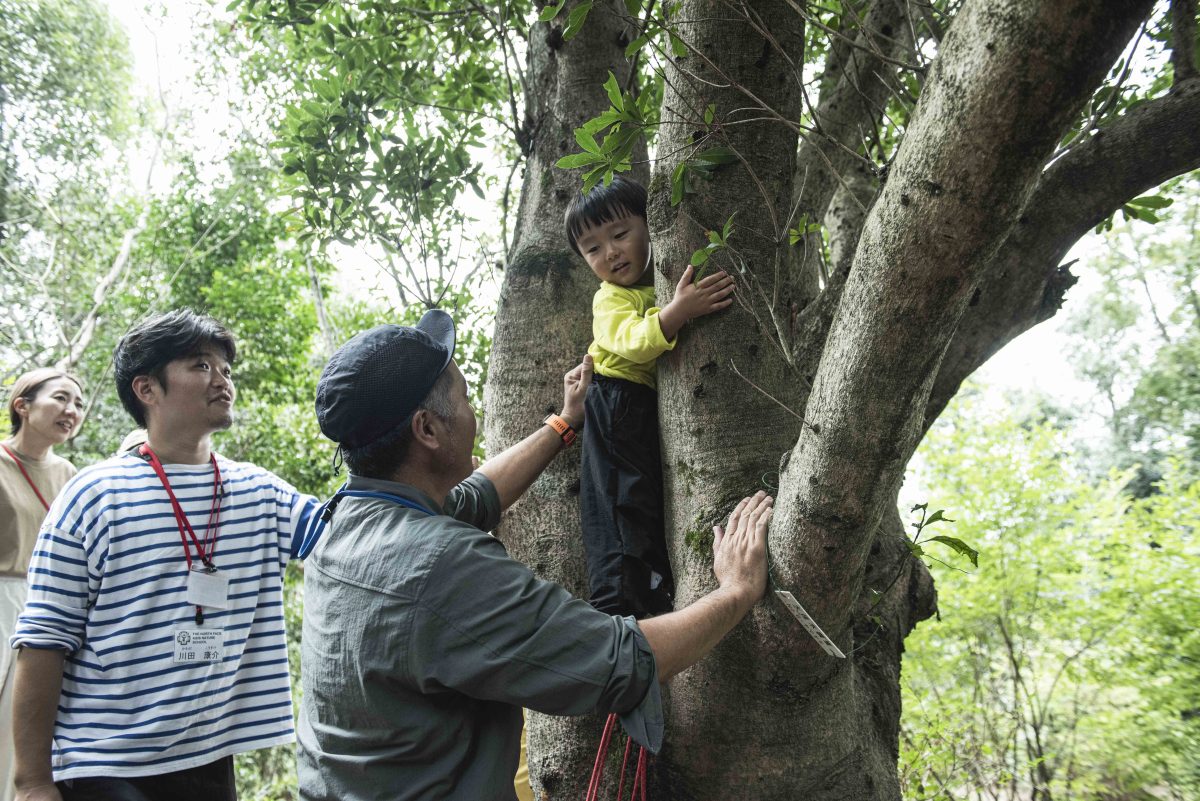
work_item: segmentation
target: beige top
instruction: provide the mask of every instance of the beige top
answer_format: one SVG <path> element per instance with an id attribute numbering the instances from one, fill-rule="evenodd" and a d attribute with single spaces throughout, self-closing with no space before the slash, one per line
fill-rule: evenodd
<path id="1" fill-rule="evenodd" d="M 0 575 L 26 575 L 38 533 L 46 511 L 14 461 L 7 453 L 0 449 Z M 26 471 L 47 503 L 52 503 L 56 495 L 76 472 L 76 468 L 67 460 L 52 454 L 41 460 L 32 460 L 9 447 L 21 459 Z"/>

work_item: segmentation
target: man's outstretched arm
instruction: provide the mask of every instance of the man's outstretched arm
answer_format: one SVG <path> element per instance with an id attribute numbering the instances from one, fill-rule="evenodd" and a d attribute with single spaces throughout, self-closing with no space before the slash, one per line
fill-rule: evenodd
<path id="1" fill-rule="evenodd" d="M 479 469 L 494 485 L 500 501 L 501 511 L 505 510 L 523 495 L 564 446 L 560 435 L 547 426 L 543 426 L 529 436 L 484 463 Z M 582 362 L 564 376 L 564 400 L 560 416 L 577 431 L 584 422 L 584 399 L 592 378 L 592 358 L 586 355 Z"/>

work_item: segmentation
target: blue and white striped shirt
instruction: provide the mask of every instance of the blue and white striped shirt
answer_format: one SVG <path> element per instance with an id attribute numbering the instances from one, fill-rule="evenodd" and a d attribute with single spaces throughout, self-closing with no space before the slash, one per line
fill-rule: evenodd
<path id="1" fill-rule="evenodd" d="M 235 753 L 292 741 L 293 728 L 281 581 L 295 531 L 305 526 L 317 503 L 262 468 L 217 457 L 224 490 L 213 563 L 229 581 L 229 609 L 206 608 L 203 627 L 224 629 L 223 660 L 200 664 L 174 662 L 175 628 L 195 628 L 195 608 L 186 601 L 187 569 L 178 527 L 167 495 L 150 465 L 135 455 L 119 455 L 78 473 L 57 496 L 41 528 L 30 567 L 28 600 L 11 641 L 12 647 L 61 648 L 68 651 L 54 733 L 52 760 L 55 780 L 94 776 L 151 776 L 201 765 Z M 199 539 L 205 538 L 214 486 L 211 465 L 163 465 L 174 491 Z"/>

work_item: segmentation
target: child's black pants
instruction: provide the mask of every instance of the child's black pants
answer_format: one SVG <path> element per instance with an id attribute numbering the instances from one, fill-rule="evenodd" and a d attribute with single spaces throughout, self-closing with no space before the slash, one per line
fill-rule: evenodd
<path id="1" fill-rule="evenodd" d="M 661 462 L 656 392 L 648 387 L 627 380 L 595 375 L 586 397 L 586 421 L 582 433 L 583 444 L 580 497 L 583 539 L 589 576 L 590 604 L 608 614 L 634 615 L 638 619 L 671 611 L 675 585 L 664 543 Z"/>

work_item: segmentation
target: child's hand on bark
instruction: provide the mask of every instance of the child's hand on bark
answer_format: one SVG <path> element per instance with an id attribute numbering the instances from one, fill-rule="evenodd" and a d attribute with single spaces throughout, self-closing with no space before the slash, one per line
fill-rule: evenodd
<path id="1" fill-rule="evenodd" d="M 693 283 L 694 267 L 689 265 L 685 270 L 677 286 L 674 298 L 659 312 L 659 320 L 665 337 L 672 340 L 685 323 L 696 317 L 703 316 L 728 307 L 733 301 L 734 284 L 733 278 L 723 271 L 713 274 Z"/>

